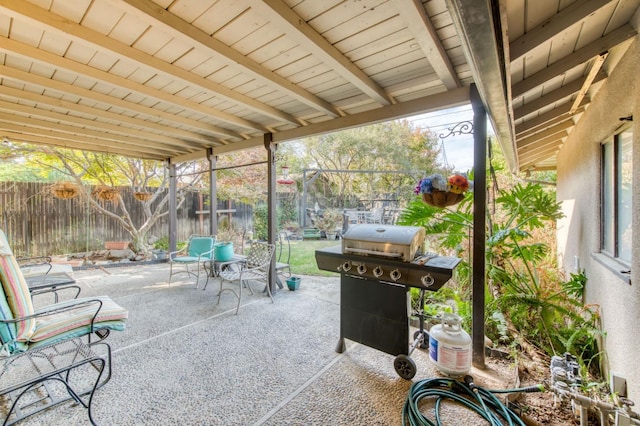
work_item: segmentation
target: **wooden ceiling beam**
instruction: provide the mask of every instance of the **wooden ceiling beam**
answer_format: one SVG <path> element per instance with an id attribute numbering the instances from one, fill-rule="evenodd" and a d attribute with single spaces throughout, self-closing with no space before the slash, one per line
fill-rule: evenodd
<path id="1" fill-rule="evenodd" d="M 12 140 L 16 141 L 31 142 L 46 145 L 54 145 L 86 151 L 92 151 L 123 155 L 140 158 L 163 159 L 171 154 L 165 154 L 160 150 L 144 146 L 134 146 L 113 141 L 106 141 L 102 139 L 97 139 L 78 134 L 63 133 L 48 129 L 30 127 L 17 125 L 0 121 L 0 132 Z"/>
<path id="2" fill-rule="evenodd" d="M 85 151 L 89 151 L 88 146 L 91 146 L 90 151 L 97 152 L 101 152 L 107 154 L 114 154 L 113 146 L 109 146 L 103 143 L 95 145 L 88 138 L 72 140 L 62 136 L 59 138 L 53 137 L 52 134 L 46 136 L 42 136 L 20 132 L 14 132 L 0 129 L 2 135 L 13 141 L 30 143 L 34 144 L 50 146 L 55 146 L 67 149 L 75 149 Z M 117 154 L 133 158 L 139 158 L 162 161 L 168 157 L 160 154 L 156 151 L 150 151 L 127 147 L 117 147 Z"/>
<path id="3" fill-rule="evenodd" d="M 240 53 L 149 0 L 119 0 L 113 4 L 148 20 L 152 19 L 155 26 L 162 26 L 169 34 L 179 34 L 207 50 L 210 54 L 228 65 L 235 67 L 240 66 L 244 72 L 271 86 L 276 86 L 280 90 L 293 98 L 318 111 L 322 111 L 332 117 L 344 115 L 331 104 L 298 86 L 281 76 Z M 263 113 L 297 126 L 302 125 L 300 121 L 279 110 L 264 105 L 248 97 L 240 95 L 222 86 L 213 92 Z"/>
<path id="4" fill-rule="evenodd" d="M 195 85 L 214 95 L 224 97 L 253 110 L 257 110 L 270 116 L 278 114 L 280 120 L 298 126 L 300 122 L 286 114 L 266 106 L 248 97 L 239 94 L 223 86 L 127 45 L 74 22 L 68 20 L 28 2 L 14 2 L 0 1 L 0 9 L 11 17 L 30 20 L 40 27 L 44 26 L 67 37 L 71 37 L 83 45 L 90 45 L 99 50 L 106 50 L 120 58 L 132 61 L 142 66 L 181 80 L 187 84 Z M 264 126 L 209 107 L 211 117 L 245 128 L 257 131 L 265 132 L 269 131 Z"/>
<path id="5" fill-rule="evenodd" d="M 68 84 L 55 80 L 12 68 L 4 65 L 0 65 L 0 73 L 4 78 L 8 78 L 20 81 L 26 84 L 32 84 L 40 87 L 45 90 L 49 89 L 81 98 L 88 99 L 104 104 L 118 107 L 137 114 L 142 114 L 149 117 L 159 117 L 165 120 L 182 124 L 192 128 L 199 129 L 208 133 L 225 137 L 236 138 L 237 134 L 226 129 L 199 121 L 190 119 L 176 114 L 168 113 L 164 111 L 129 102 L 115 97 Z"/>
<path id="6" fill-rule="evenodd" d="M 398 119 L 464 105 L 469 104 L 470 100 L 470 86 L 463 86 L 457 89 L 404 102 L 329 120 L 323 122 L 312 124 L 299 128 L 281 131 L 273 134 L 273 143 L 281 143 L 336 131 L 373 124 L 394 119 Z M 228 145 L 213 148 L 213 155 L 218 155 L 238 150 L 252 148 L 264 145 L 264 140 L 261 136 Z M 206 150 L 175 157 L 171 160 L 177 163 L 206 157 Z"/>
<path id="7" fill-rule="evenodd" d="M 455 70 L 442 44 L 430 19 L 426 14 L 424 6 L 420 0 L 395 0 L 401 19 L 406 23 L 409 30 L 416 40 L 418 44 L 439 78 L 447 89 L 450 90 L 461 86 Z"/>
<path id="8" fill-rule="evenodd" d="M 512 85 L 512 96 L 514 99 L 539 86 L 551 79 L 565 73 L 571 69 L 586 62 L 592 58 L 602 54 L 626 40 L 635 36 L 637 32 L 630 24 L 626 24 L 571 54 L 559 59 L 551 65 L 539 71 L 519 82 Z"/>
<path id="9" fill-rule="evenodd" d="M 90 137 L 96 140 L 102 140 L 106 143 L 116 142 L 120 146 L 139 147 L 143 146 L 147 149 L 153 149 L 159 151 L 164 151 L 168 154 L 174 151 L 188 152 L 188 149 L 180 148 L 173 146 L 167 147 L 167 144 L 157 143 L 150 143 L 149 141 L 131 136 L 126 136 L 84 128 L 38 119 L 31 117 L 25 117 L 14 114 L 8 114 L 0 112 L 0 121 L 4 121 L 6 124 L 1 124 L 2 128 L 14 131 L 19 131 L 20 126 L 29 127 L 31 132 L 38 134 L 36 129 L 40 129 L 46 131 L 56 132 L 59 134 L 67 134 L 69 138 L 82 135 Z"/>
<path id="10" fill-rule="evenodd" d="M 581 90 L 585 81 L 585 78 L 580 78 L 569 83 L 514 110 L 514 115 L 516 120 L 533 113 L 547 106 L 560 101 L 563 99 L 573 95 Z M 605 79 L 607 76 L 603 73 L 599 73 L 595 80 L 598 81 Z"/>
<path id="11" fill-rule="evenodd" d="M 530 136 L 516 141 L 517 146 L 519 151 L 523 148 L 529 145 L 532 145 L 543 139 L 560 134 L 564 133 L 566 137 L 566 130 L 573 127 L 575 124 L 570 119 L 547 128 L 539 133 L 536 133 Z"/>
<path id="12" fill-rule="evenodd" d="M 515 132 L 517 138 L 529 136 L 529 135 L 541 130 L 540 127 L 550 126 L 566 120 L 570 119 L 575 115 L 584 111 L 585 102 L 583 99 L 583 102 L 578 110 L 571 114 L 569 112 L 572 106 L 572 102 L 567 102 L 551 110 L 539 115 L 536 117 L 525 121 L 515 126 Z"/>
<path id="13" fill-rule="evenodd" d="M 0 110 L 4 110 L 10 113 L 19 112 L 29 116 L 35 116 L 45 118 L 53 121 L 71 123 L 81 127 L 77 129 L 86 128 L 92 128 L 115 135 L 121 135 L 124 137 L 132 137 L 147 140 L 150 145 L 161 147 L 168 144 L 173 146 L 189 148 L 198 148 L 203 146 L 192 142 L 187 142 L 163 134 L 159 134 L 137 129 L 126 127 L 116 125 L 56 112 L 0 100 Z"/>
<path id="14" fill-rule="evenodd" d="M 606 54 L 599 55 L 595 57 L 590 69 L 581 88 L 573 102 L 570 113 L 572 114 L 579 108 L 582 101 L 586 98 L 588 91 L 592 84 L 594 84 L 599 73 L 605 60 L 609 53 L 604 53 Z"/>
<path id="15" fill-rule="evenodd" d="M 555 155 L 560 149 L 562 144 L 560 141 L 558 144 L 550 146 L 546 150 L 538 152 L 529 156 L 525 156 L 521 157 L 522 170 L 525 170 L 535 166 L 536 163 L 546 160 Z"/>
<path id="16" fill-rule="evenodd" d="M 395 102 L 390 95 L 363 71 L 355 65 L 326 39 L 302 19 L 286 4 L 281 0 L 263 0 L 253 3 L 251 8 L 258 8 L 269 16 L 270 20 L 278 23 L 283 31 L 293 38 L 323 62 L 372 99 L 384 106 Z"/>
<path id="17" fill-rule="evenodd" d="M 62 68 L 74 73 L 126 90 L 177 106 L 208 116 L 216 117 L 217 110 L 176 95 L 138 83 L 128 79 L 74 61 L 17 41 L 0 36 L 0 51 L 9 52 L 23 57 L 28 60 L 37 61 L 43 64 L 52 66 L 57 69 Z M 243 139 L 241 135 L 234 133 L 229 133 L 239 139 Z M 266 131 L 266 128 L 260 127 L 252 130 Z M 225 112 L 225 116 L 230 115 Z"/>
<path id="18" fill-rule="evenodd" d="M 510 58 L 512 62 L 525 55 L 530 51 L 552 38 L 556 35 L 583 21 L 596 11 L 612 1 L 610 0 L 590 0 L 586 1 L 578 1 L 573 3 L 554 15 L 541 22 L 538 26 L 526 33 L 509 44 Z"/>
<path id="19" fill-rule="evenodd" d="M 548 137 L 540 140 L 535 143 L 522 148 L 519 148 L 518 151 L 520 158 L 524 161 L 528 158 L 539 153 L 548 151 L 551 147 L 555 147 L 560 145 L 563 143 L 562 139 L 568 136 L 568 132 L 563 132 L 562 134 L 554 135 Z"/>
<path id="20" fill-rule="evenodd" d="M 24 101 L 29 101 L 41 105 L 47 105 L 54 108 L 67 110 L 74 113 L 85 115 L 119 123 L 126 123 L 141 130 L 146 129 L 152 129 L 166 135 L 170 135 L 177 141 L 183 141 L 184 146 L 189 146 L 187 141 L 197 142 L 205 144 L 219 145 L 221 144 L 218 139 L 197 133 L 164 125 L 159 123 L 119 114 L 88 106 L 58 99 L 47 96 L 0 85 L 0 97 L 4 97 Z"/>

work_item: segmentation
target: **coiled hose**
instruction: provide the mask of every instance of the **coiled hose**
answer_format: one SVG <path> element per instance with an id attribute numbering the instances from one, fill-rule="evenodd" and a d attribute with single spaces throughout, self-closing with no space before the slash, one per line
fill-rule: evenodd
<path id="1" fill-rule="evenodd" d="M 473 377 L 466 375 L 463 382 L 448 378 L 438 378 L 422 380 L 414 383 L 411 387 L 402 411 L 402 426 L 441 426 L 440 407 L 444 400 L 449 399 L 458 402 L 483 417 L 492 426 L 504 425 L 515 426 L 525 426 L 524 422 L 511 410 L 496 398 L 493 394 L 521 392 L 544 392 L 544 387 L 540 385 L 521 388 L 498 390 L 488 390 L 473 383 Z M 425 417 L 419 409 L 419 402 L 425 398 L 435 398 L 434 416 L 435 422 Z"/>

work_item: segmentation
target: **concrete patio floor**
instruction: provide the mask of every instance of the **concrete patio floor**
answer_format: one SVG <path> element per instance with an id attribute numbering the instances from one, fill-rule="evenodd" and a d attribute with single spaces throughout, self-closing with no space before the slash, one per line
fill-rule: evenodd
<path id="1" fill-rule="evenodd" d="M 77 271 L 74 276 L 82 288 L 81 297 L 107 294 L 130 312 L 126 331 L 112 333 L 108 339 L 113 351 L 113 376 L 110 382 L 96 392 L 93 404 L 94 420 L 103 425 L 402 425 L 401 411 L 411 384 L 418 380 L 441 376 L 428 360 L 428 351 L 416 350 L 411 356 L 416 363 L 418 372 L 412 382 L 398 377 L 393 367 L 393 356 L 348 340 L 344 354 L 334 352 L 339 334 L 339 277 L 320 277 L 302 276 L 300 288 L 293 292 L 286 289 L 277 292 L 274 305 L 263 293 L 245 294 L 239 316 L 235 314 L 236 299 L 229 293 L 224 293 L 220 305 L 216 305 L 217 281 L 210 281 L 206 290 L 196 289 L 192 280 L 183 275 L 168 285 L 168 264 L 149 265 Z M 67 403 L 24 420 L 24 425 L 89 425 L 85 409 Z M 451 425 L 483 425 L 487 423 L 478 416 L 460 408 L 445 408 L 444 412 L 451 412 Z M 494 388 L 510 385 L 499 381 L 505 371 L 471 371 L 479 384 Z"/>

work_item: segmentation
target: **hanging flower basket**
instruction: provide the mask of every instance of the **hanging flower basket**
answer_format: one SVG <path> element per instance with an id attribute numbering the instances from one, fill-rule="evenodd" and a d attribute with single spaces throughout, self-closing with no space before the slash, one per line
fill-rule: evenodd
<path id="1" fill-rule="evenodd" d="M 146 201 L 150 200 L 153 194 L 149 192 L 134 192 L 134 197 L 140 201 Z"/>
<path id="2" fill-rule="evenodd" d="M 464 199 L 464 194 L 458 193 L 458 194 L 446 191 L 432 190 L 432 193 L 423 193 L 422 198 L 425 203 L 437 207 L 446 207 L 454 205 L 458 203 Z"/>
<path id="3" fill-rule="evenodd" d="M 453 175 L 446 179 L 441 174 L 434 174 L 420 180 L 414 191 L 417 195 L 421 195 L 423 201 L 429 205 L 442 208 L 452 206 L 460 202 L 464 199 L 464 193 L 472 188 L 472 182 L 468 180 L 466 176 L 459 174 Z"/>
<path id="4" fill-rule="evenodd" d="M 105 187 L 100 187 L 94 190 L 93 194 L 96 198 L 107 201 L 116 201 L 118 196 L 118 192 L 115 188 L 109 187 L 103 186 Z"/>
<path id="5" fill-rule="evenodd" d="M 52 194 L 57 198 L 64 199 L 70 199 L 75 197 L 79 195 L 79 189 L 75 183 L 67 182 L 63 182 L 52 185 L 50 189 Z"/>

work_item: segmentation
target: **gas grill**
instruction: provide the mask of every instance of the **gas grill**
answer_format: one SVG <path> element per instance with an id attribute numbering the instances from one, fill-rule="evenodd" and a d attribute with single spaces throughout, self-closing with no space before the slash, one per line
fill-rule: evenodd
<path id="1" fill-rule="evenodd" d="M 342 245 L 316 250 L 315 256 L 319 269 L 341 273 L 340 336 L 336 351 L 341 354 L 346 349 L 344 338 L 350 339 L 395 356 L 394 364 L 397 374 L 406 379 L 412 379 L 416 372 L 416 365 L 409 356 L 416 347 L 428 348 L 428 335 L 424 329 L 424 316 L 421 310 L 417 314 L 420 321 L 420 329 L 415 333 L 413 342 L 409 343 L 410 287 L 420 288 L 420 307 L 424 305 L 425 291 L 438 291 L 450 278 L 461 259 L 423 252 L 425 235 L 424 228 L 373 224 L 353 225 L 343 236 Z"/>

